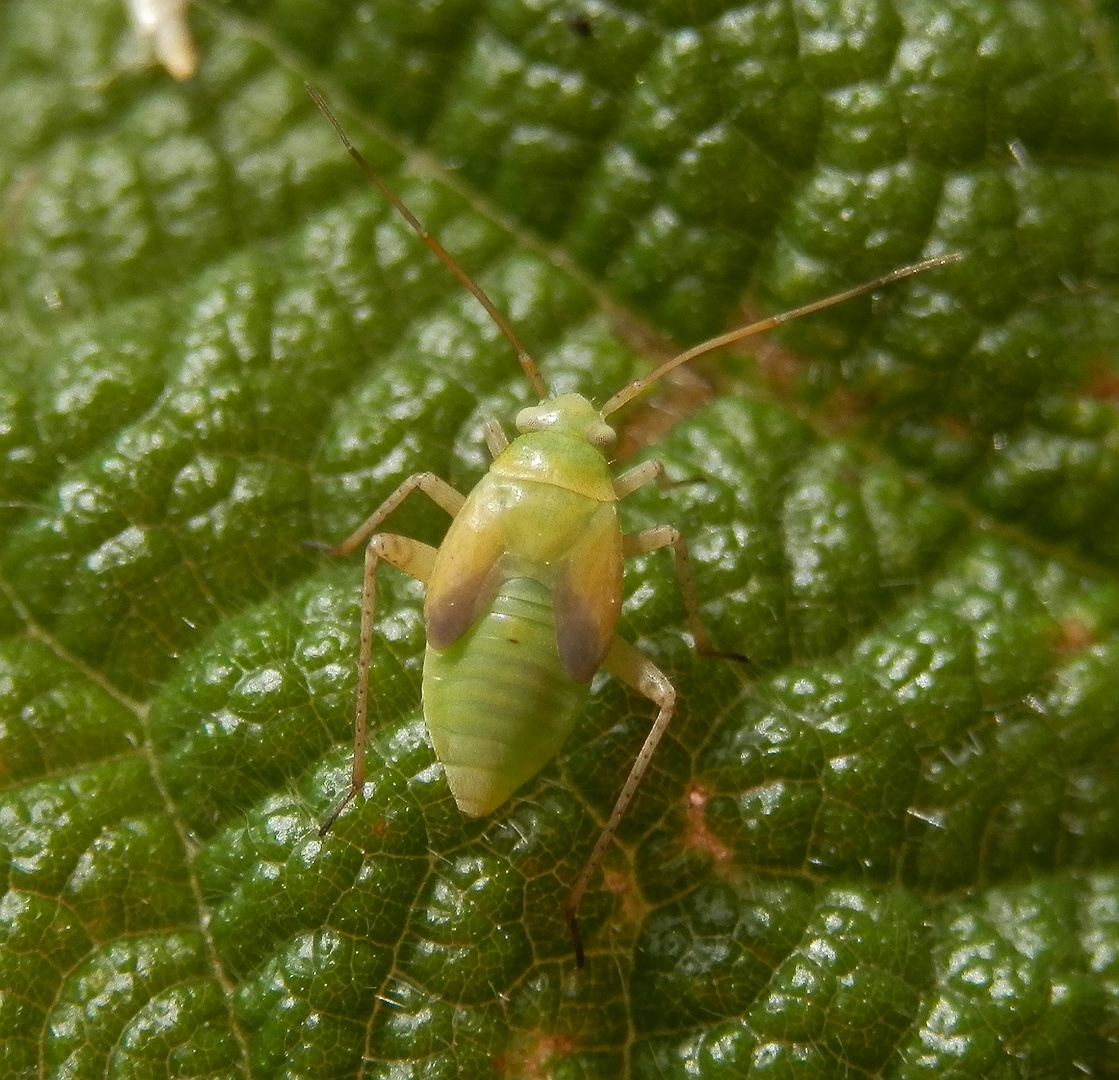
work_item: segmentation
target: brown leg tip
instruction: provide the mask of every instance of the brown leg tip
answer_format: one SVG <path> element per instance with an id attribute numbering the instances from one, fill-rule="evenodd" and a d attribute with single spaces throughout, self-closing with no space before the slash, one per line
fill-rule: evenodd
<path id="1" fill-rule="evenodd" d="M 347 794 L 337 805 L 328 817 L 319 828 L 318 833 L 319 837 L 324 837 L 335 823 L 343 811 L 354 799 L 359 789 L 357 788 L 352 788 Z"/>
<path id="2" fill-rule="evenodd" d="M 712 654 L 713 658 L 725 660 L 743 664 L 750 664 L 751 662 L 747 655 L 730 652 L 716 652 Z"/>
<path id="3" fill-rule="evenodd" d="M 704 659 L 714 659 L 728 661 L 745 664 L 751 664 L 749 657 L 743 654 L 718 650 L 708 646 L 701 647 L 697 645 L 696 650 Z"/>
<path id="4" fill-rule="evenodd" d="M 582 941 L 575 916 L 573 912 L 567 911 L 566 917 L 575 955 L 576 967 L 579 971 L 585 967 L 585 955 Z"/>

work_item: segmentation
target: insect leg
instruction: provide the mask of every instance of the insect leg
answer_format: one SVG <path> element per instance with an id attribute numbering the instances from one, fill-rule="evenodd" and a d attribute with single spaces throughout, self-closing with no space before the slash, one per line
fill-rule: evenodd
<path id="1" fill-rule="evenodd" d="M 492 459 L 496 459 L 509 445 L 507 436 L 498 422 L 492 419 L 486 419 L 483 424 L 483 435 Z"/>
<path id="2" fill-rule="evenodd" d="M 370 517 L 348 537 L 329 551 L 338 556 L 344 556 L 349 554 L 370 537 L 379 524 L 401 505 L 408 496 L 418 489 L 453 517 L 458 513 L 465 501 L 465 497 L 434 473 L 426 472 L 412 475 L 399 485 Z"/>
<path id="3" fill-rule="evenodd" d="M 622 499 L 636 490 L 652 482 L 656 482 L 660 487 L 670 486 L 665 479 L 663 464 L 656 460 L 647 460 L 624 472 L 614 479 L 613 484 L 617 498 Z"/>
<path id="4" fill-rule="evenodd" d="M 676 691 L 667 677 L 632 645 L 616 636 L 602 666 L 622 682 L 656 704 L 659 709 L 656 719 L 637 756 L 607 821 L 589 857 L 565 902 L 563 908 L 573 940 L 577 966 L 583 967 L 584 952 L 576 918 L 579 906 L 591 879 L 613 838 L 644 775 L 675 709 Z"/>
<path id="5" fill-rule="evenodd" d="M 381 558 L 425 584 L 429 577 L 437 549 L 412 539 L 394 534 L 374 534 L 375 529 L 417 489 L 454 517 L 465 502 L 465 497 L 434 473 L 418 473 L 407 478 L 358 529 L 329 552 L 339 556 L 348 555 L 367 539 L 362 600 L 354 732 L 354 756 L 350 789 L 319 829 L 320 836 L 325 835 L 342 811 L 362 788 L 364 781 L 364 751 L 367 737 L 368 685 L 374 621 L 376 568 Z"/>
<path id="6" fill-rule="evenodd" d="M 671 526 L 663 525 L 623 535 L 623 557 L 628 557 L 670 547 L 674 548 L 676 573 L 696 651 L 704 657 L 748 662 L 748 657 L 741 654 L 721 651 L 713 648 L 701 619 L 686 542 L 678 530 Z"/>
<path id="7" fill-rule="evenodd" d="M 371 537 L 366 549 L 361 610 L 354 733 L 354 752 L 350 788 L 319 829 L 319 836 L 325 836 L 344 808 L 356 797 L 364 783 L 364 759 L 367 736 L 368 686 L 375 615 L 376 570 L 381 559 L 424 583 L 428 580 L 437 552 L 436 548 L 411 538 L 382 532 Z"/>
<path id="8" fill-rule="evenodd" d="M 678 530 L 671 526 L 663 525 L 623 535 L 623 558 L 671 547 L 674 551 L 676 571 L 689 625 L 697 652 L 704 656 L 743 659 L 727 654 L 721 653 L 711 647 L 706 630 L 702 624 L 686 542 Z"/>

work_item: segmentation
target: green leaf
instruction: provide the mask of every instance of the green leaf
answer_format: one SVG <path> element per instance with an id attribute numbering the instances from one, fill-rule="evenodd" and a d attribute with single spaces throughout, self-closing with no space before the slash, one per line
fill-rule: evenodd
<path id="1" fill-rule="evenodd" d="M 119 0 L 10 0 L 0 8 L 0 593 L 0 1076 L 17 1078 L 278 1077 L 1061 1077 L 1119 1069 L 1119 368 L 1119 143 L 1112 11 L 1045 2 L 560 0 L 212 0 L 189 10 L 202 67 L 186 85 L 147 65 Z M 300 84 L 321 83 L 364 153 L 517 325 L 554 391 L 605 397 L 675 347 L 932 255 L 959 252 L 962 261 L 799 323 L 762 345 L 723 352 L 624 416 L 626 454 L 656 455 L 676 485 L 627 500 L 627 529 L 670 522 L 687 534 L 704 616 L 716 644 L 750 664 L 695 658 L 668 555 L 639 556 L 628 569 L 622 631 L 674 680 L 681 706 L 581 912 L 588 966 L 576 971 L 560 909 L 650 725 L 651 705 L 603 678 L 561 757 L 488 820 L 466 820 L 452 802 L 419 714 L 422 589 L 385 573 L 373 662 L 374 728 L 364 795 L 322 840 L 316 828 L 347 783 L 362 568 L 312 554 L 302 541 L 344 537 L 409 473 L 431 469 L 465 490 L 485 469 L 483 418 L 511 419 L 530 396 L 505 340 L 353 166 Z M 438 544 L 446 516 L 416 501 L 393 517 L 394 530 Z"/>

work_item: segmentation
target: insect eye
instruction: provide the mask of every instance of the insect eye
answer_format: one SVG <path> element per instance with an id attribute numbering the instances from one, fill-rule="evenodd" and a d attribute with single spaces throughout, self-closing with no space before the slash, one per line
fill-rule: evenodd
<path id="1" fill-rule="evenodd" d="M 518 431 L 525 434 L 540 431 L 551 422 L 546 413 L 542 413 L 539 407 L 528 407 L 521 410 L 516 416 L 515 425 Z"/>
<path id="2" fill-rule="evenodd" d="M 600 449 L 605 449 L 613 446 L 616 441 L 616 433 L 608 424 L 598 421 L 589 426 L 586 432 L 586 439 L 593 446 Z"/>

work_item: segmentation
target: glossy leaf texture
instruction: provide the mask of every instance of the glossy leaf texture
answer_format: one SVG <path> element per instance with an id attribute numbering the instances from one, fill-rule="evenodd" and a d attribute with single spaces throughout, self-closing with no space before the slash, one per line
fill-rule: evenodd
<path id="1" fill-rule="evenodd" d="M 1061 1077 L 1119 1072 L 1119 119 L 1112 7 L 1036 0 L 582 0 L 208 0 L 188 12 L 203 63 L 189 84 L 145 64 L 118 0 L 7 0 L 0 8 L 0 1002 L 0 1077 L 27 1078 L 398 1078 Z M 419 586 L 385 573 L 374 662 L 375 728 L 365 797 L 321 840 L 315 828 L 346 782 L 361 567 L 310 553 L 304 539 L 339 540 L 407 474 L 430 468 L 466 489 L 483 471 L 482 419 L 510 420 L 530 395 L 502 338 L 358 173 L 303 91 L 305 77 L 322 85 L 364 151 L 509 314 L 555 389 L 604 397 L 676 347 L 925 257 L 959 251 L 962 261 L 710 360 L 625 416 L 627 455 L 658 455 L 675 485 L 631 500 L 627 528 L 673 522 L 690 538 L 704 614 L 717 645 L 750 663 L 694 659 L 668 555 L 642 556 L 629 568 L 622 628 L 678 685 L 682 708 L 583 908 L 588 967 L 576 972 L 559 909 L 647 729 L 653 709 L 604 678 L 561 757 L 489 820 L 467 821 L 451 801 L 417 711 L 423 639 Z M 393 529 L 438 543 L 446 516 L 416 501 L 394 518 Z"/>

